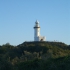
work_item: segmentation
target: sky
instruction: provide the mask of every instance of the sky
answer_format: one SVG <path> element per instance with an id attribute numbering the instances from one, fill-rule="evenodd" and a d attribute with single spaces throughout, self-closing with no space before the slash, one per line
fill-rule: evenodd
<path id="1" fill-rule="evenodd" d="M 0 45 L 7 44 L 5 43 L 10 43 L 12 45 L 17 45 L 22 43 L 26 41 L 34 41 L 34 30 L 33 28 L 35 24 L 35 21 L 38 20 L 41 28 L 41 34 L 42 36 L 46 36 L 46 41 L 55 41 L 62 42 L 66 44 L 70 45 L 70 0 L 0 0 Z"/>

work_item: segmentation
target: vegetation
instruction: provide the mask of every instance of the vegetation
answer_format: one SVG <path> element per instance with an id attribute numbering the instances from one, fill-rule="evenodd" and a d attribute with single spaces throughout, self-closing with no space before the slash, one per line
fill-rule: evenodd
<path id="1" fill-rule="evenodd" d="M 58 69 L 63 70 L 69 70 L 70 68 L 70 45 L 67 45 L 61 42 L 25 42 L 21 44 L 16 46 L 11 45 L 8 43 L 0 46 L 0 70 L 60 70 Z"/>

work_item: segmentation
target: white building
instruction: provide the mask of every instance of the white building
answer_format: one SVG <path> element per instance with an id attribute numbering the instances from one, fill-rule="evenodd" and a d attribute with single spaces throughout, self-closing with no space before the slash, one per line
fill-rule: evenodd
<path id="1" fill-rule="evenodd" d="M 35 22 L 34 31 L 34 41 L 45 41 L 47 39 L 45 37 L 40 35 L 40 29 L 39 22 L 37 21 Z"/>

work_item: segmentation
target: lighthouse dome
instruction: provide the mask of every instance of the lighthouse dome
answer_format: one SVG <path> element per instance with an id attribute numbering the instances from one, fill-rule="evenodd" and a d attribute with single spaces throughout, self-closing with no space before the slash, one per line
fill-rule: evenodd
<path id="1" fill-rule="evenodd" d="M 38 19 L 37 21 L 36 19 L 35 26 L 34 28 L 40 28 L 39 23 Z"/>
<path id="2" fill-rule="evenodd" d="M 38 24 L 39 24 L 39 21 L 37 19 L 35 23 Z"/>

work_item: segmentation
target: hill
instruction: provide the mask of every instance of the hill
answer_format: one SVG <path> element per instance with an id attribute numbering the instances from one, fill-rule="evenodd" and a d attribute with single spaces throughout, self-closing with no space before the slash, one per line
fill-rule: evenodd
<path id="1" fill-rule="evenodd" d="M 24 48 L 25 51 L 33 53 L 36 52 L 40 54 L 41 52 L 44 56 L 44 54 L 50 54 L 52 58 L 53 57 L 60 57 L 65 56 L 70 54 L 70 50 L 69 45 L 64 44 L 66 43 L 58 42 L 50 42 L 46 41 L 48 42 L 25 42 L 17 46 L 17 47 Z M 48 57 L 48 56 L 47 55 L 47 57 Z"/>
<path id="2" fill-rule="evenodd" d="M 67 70 L 70 68 L 69 64 L 70 65 L 69 61 L 70 63 L 70 45 L 66 45 L 65 43 L 59 42 L 50 42 L 46 41 L 48 42 L 25 42 L 16 46 L 11 45 L 8 43 L 1 46 L 0 47 L 0 70 L 40 70 L 38 69 L 43 70 L 47 70 L 45 69 L 50 70 L 57 70 L 59 69 L 64 70 L 63 67 Z M 60 66 L 64 66 L 62 67 Z"/>

